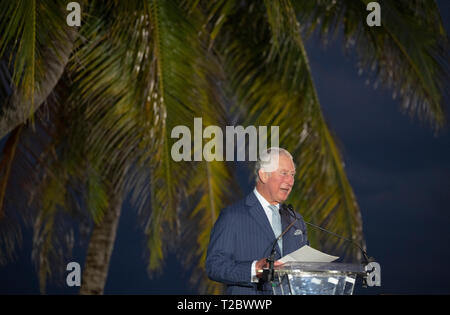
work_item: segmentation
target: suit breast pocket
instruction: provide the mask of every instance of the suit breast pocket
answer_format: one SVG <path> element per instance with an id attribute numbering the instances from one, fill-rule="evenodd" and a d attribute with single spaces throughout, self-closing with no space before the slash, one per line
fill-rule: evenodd
<path id="1" fill-rule="evenodd" d="M 305 231 L 298 226 L 294 226 L 293 237 L 296 243 L 302 246 L 306 244 L 306 238 Z"/>

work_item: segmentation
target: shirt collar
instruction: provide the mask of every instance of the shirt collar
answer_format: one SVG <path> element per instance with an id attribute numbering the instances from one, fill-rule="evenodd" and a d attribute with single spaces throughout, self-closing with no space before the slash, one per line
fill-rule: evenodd
<path id="1" fill-rule="evenodd" d="M 264 209 L 270 206 L 270 203 L 257 191 L 256 187 L 255 187 L 253 192 L 258 200 Z M 274 205 L 279 209 L 279 204 Z"/>

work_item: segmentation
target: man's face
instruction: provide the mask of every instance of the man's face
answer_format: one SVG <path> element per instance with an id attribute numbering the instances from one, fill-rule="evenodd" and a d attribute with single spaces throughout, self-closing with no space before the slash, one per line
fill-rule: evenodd
<path id="1" fill-rule="evenodd" d="M 268 202 L 273 202 L 280 203 L 284 202 L 288 197 L 292 189 L 294 182 L 295 171 L 295 167 L 293 161 L 287 156 L 283 154 L 279 154 L 279 166 L 277 170 L 268 174 L 267 181 L 266 183 L 269 195 L 271 200 Z"/>

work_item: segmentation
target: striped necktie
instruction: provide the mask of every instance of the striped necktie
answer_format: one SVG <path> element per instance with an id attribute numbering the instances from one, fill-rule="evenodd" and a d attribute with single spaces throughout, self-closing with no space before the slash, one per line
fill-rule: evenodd
<path id="1" fill-rule="evenodd" d="M 269 205 L 269 207 L 272 211 L 272 228 L 276 238 L 277 238 L 281 235 L 282 231 L 281 217 L 278 208 L 274 205 Z M 281 252 L 280 253 L 282 256 L 282 238 L 278 240 L 278 244 Z"/>

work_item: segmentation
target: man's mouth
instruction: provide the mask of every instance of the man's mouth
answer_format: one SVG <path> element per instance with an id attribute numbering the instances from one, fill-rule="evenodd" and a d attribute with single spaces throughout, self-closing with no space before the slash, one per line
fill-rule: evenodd
<path id="1" fill-rule="evenodd" d="M 281 188 L 279 189 L 285 192 L 289 192 L 290 189 L 288 188 Z"/>

